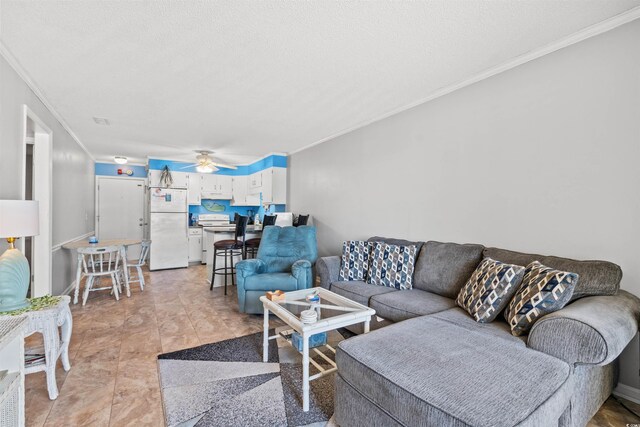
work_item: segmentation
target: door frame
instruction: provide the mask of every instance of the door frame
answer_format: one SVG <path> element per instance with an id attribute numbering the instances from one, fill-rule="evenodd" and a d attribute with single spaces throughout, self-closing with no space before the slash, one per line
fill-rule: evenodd
<path id="1" fill-rule="evenodd" d="M 143 231 L 143 239 L 148 239 L 149 231 L 149 217 L 148 194 L 147 178 L 138 177 L 100 175 L 98 175 L 95 180 L 95 235 L 99 238 L 100 227 L 99 218 L 100 213 L 99 208 L 99 187 L 101 180 L 126 180 L 141 181 L 143 185 L 144 196 L 143 197 L 143 216 L 144 220 Z"/>
<path id="2" fill-rule="evenodd" d="M 28 119 L 32 120 L 39 129 L 34 135 L 33 170 L 45 171 L 44 178 L 46 185 L 33 180 L 33 190 L 44 191 L 44 201 L 40 199 L 39 208 L 39 221 L 40 231 L 39 235 L 34 237 L 32 245 L 34 268 L 32 272 L 33 280 L 31 296 L 36 297 L 52 294 L 52 255 L 53 241 L 52 235 L 53 225 L 53 214 L 52 205 L 53 199 L 52 184 L 53 158 L 52 154 L 53 148 L 53 131 L 24 103 L 22 118 L 22 149 L 21 188 L 22 199 L 26 199 L 26 163 L 28 138 L 27 133 Z M 24 238 L 19 241 L 19 248 L 24 251 Z"/>

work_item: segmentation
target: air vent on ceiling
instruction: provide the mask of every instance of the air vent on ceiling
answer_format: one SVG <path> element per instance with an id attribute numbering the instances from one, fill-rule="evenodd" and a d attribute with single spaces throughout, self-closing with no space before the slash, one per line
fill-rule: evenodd
<path id="1" fill-rule="evenodd" d="M 109 126 L 110 124 L 109 120 L 105 118 L 99 117 L 93 117 L 94 122 L 99 125 Z"/>

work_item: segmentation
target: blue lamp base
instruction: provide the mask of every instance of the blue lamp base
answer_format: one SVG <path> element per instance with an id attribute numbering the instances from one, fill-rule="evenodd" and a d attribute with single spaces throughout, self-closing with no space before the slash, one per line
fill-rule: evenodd
<path id="1" fill-rule="evenodd" d="M 8 249 L 0 258 L 0 312 L 7 312 L 27 307 L 30 303 L 26 298 L 30 280 L 30 270 L 28 262 L 25 256 L 17 249 Z"/>

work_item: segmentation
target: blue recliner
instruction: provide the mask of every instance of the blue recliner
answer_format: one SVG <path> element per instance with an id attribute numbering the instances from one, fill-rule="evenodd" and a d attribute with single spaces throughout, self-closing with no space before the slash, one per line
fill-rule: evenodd
<path id="1" fill-rule="evenodd" d="M 317 258 L 316 228 L 312 226 L 290 227 L 267 226 L 263 231 L 258 251 L 257 258 L 240 261 L 236 266 L 238 300 L 240 312 L 253 313 L 263 313 L 263 306 L 259 299 L 268 291 L 282 290 L 286 292 L 308 288 L 312 286 L 313 278 L 312 267 Z"/>

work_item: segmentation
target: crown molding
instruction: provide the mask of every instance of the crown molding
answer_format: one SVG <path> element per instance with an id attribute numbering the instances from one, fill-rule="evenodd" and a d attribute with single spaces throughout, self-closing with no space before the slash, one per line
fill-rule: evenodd
<path id="1" fill-rule="evenodd" d="M 428 96 L 417 101 L 390 111 L 373 119 L 362 122 L 356 125 L 316 141 L 296 150 L 290 152 L 289 156 L 295 154 L 354 131 L 397 114 L 426 103 L 453 92 L 501 73 L 559 50 L 603 33 L 640 18 L 640 5 L 627 11 L 595 24 L 585 28 L 549 44 L 516 57 L 497 66 L 488 69 L 461 81 L 437 90 Z"/>
<path id="2" fill-rule="evenodd" d="M 89 151 L 59 113 L 56 110 L 44 95 L 44 94 L 27 72 L 20 64 L 18 61 L 11 53 L 1 40 L 0 42 L 0 54 L 27 85 L 36 96 L 40 100 L 53 116 L 72 138 L 82 149 L 89 156 L 92 161 L 96 162 L 95 158 Z"/>

